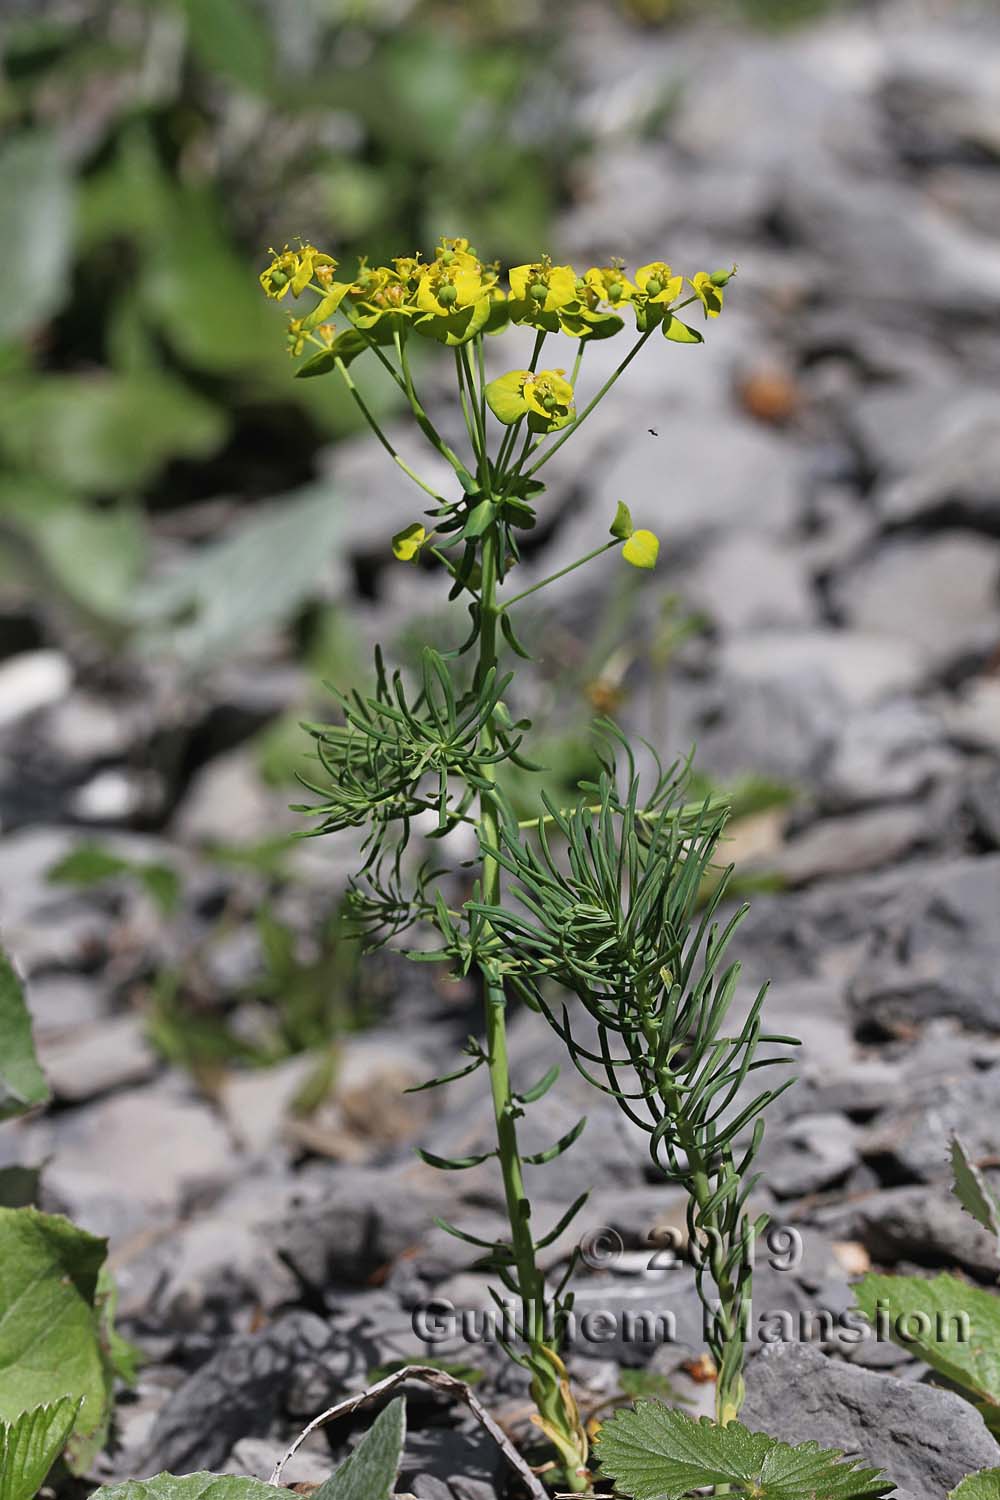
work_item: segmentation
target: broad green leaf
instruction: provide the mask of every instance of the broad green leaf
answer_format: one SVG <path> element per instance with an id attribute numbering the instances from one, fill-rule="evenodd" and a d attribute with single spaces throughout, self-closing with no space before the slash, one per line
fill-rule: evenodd
<path id="1" fill-rule="evenodd" d="M 404 1399 L 398 1396 L 380 1413 L 355 1449 L 328 1480 L 314 1494 L 311 1500 L 393 1500 L 406 1435 L 406 1412 Z"/>
<path id="2" fill-rule="evenodd" d="M 163 1473 L 147 1479 L 128 1481 L 100 1488 L 93 1493 L 89 1500 L 288 1500 L 289 1491 L 266 1483 L 258 1479 L 214 1474 L 202 1471 L 179 1477 Z"/>
<path id="3" fill-rule="evenodd" d="M 33 1500 L 54 1462 L 61 1452 L 73 1427 L 77 1412 L 77 1403 L 68 1396 L 51 1405 L 35 1407 L 23 1412 L 10 1423 L 0 1422 L 0 1500 Z"/>
<path id="4" fill-rule="evenodd" d="M 650 570 L 655 567 L 659 552 L 659 542 L 654 533 L 641 529 L 633 532 L 625 543 L 622 554 L 626 561 L 636 568 Z"/>
<path id="5" fill-rule="evenodd" d="M 698 1420 L 658 1402 L 639 1402 L 632 1410 L 620 1411 L 602 1426 L 596 1441 L 601 1477 L 614 1479 L 616 1491 L 635 1500 L 678 1500 L 711 1485 L 730 1485 L 730 1493 L 765 1500 L 853 1500 L 890 1494 L 894 1487 L 878 1470 L 858 1467 L 835 1450 L 825 1450 L 812 1442 L 791 1447 L 764 1434 L 751 1432 L 735 1421 L 722 1428 L 705 1418 Z"/>
<path id="6" fill-rule="evenodd" d="M 504 425 L 513 425 L 530 410 L 522 394 L 523 382 L 530 373 L 526 370 L 515 370 L 495 379 L 487 384 L 485 393 L 487 402 L 495 417 Z"/>
<path id="7" fill-rule="evenodd" d="M 981 1471 L 966 1478 L 948 1495 L 948 1500 L 1000 1500 L 1000 1468 Z"/>
<path id="8" fill-rule="evenodd" d="M 988 1425 L 995 1430 L 1000 1424 L 1000 1297 L 946 1274 L 930 1278 L 868 1274 L 855 1287 L 856 1302 L 880 1338 L 888 1338 L 918 1356 L 958 1386 L 976 1402 Z"/>
<path id="9" fill-rule="evenodd" d="M 954 1181 L 954 1192 L 963 1208 L 984 1227 L 1000 1239 L 1000 1200 L 987 1185 L 977 1167 L 971 1162 L 965 1149 L 957 1135 L 951 1142 L 951 1157 Z"/>
<path id="10" fill-rule="evenodd" d="M 172 573 L 148 584 L 141 599 L 141 620 L 146 623 L 145 643 L 150 650 L 168 649 L 189 659 L 224 652 L 283 622 L 317 589 L 340 526 L 340 507 L 334 494 L 323 484 L 283 499 L 267 514 L 247 522 L 238 533 L 204 547 Z"/>
<path id="11" fill-rule="evenodd" d="M 36 131 L 12 138 L 0 152 L 0 221 L 4 226 L 4 253 L 8 271 L 7 293 L 0 302 L 0 343 L 14 339 L 36 328 L 60 305 L 66 289 L 72 241 L 73 194 L 70 170 L 54 138 Z M 16 292 L 10 278 L 16 279 Z"/>
<path id="12" fill-rule="evenodd" d="M 37 1200 L 42 1168 L 13 1165 L 0 1168 L 0 1208 L 21 1208 L 33 1206 Z"/>
<path id="13" fill-rule="evenodd" d="M 106 1253 L 106 1242 L 77 1228 L 66 1219 L 29 1209 L 0 1209 L 0 1394 L 0 1419 L 10 1420 L 31 1406 L 49 1404 L 67 1395 L 81 1404 L 66 1450 L 66 1461 L 75 1474 L 84 1472 L 107 1438 L 113 1373 L 101 1337 L 100 1311 L 96 1304 L 99 1275 Z"/>
<path id="14" fill-rule="evenodd" d="M 273 59 L 276 51 L 266 29 L 248 0 L 184 0 L 192 46 L 200 61 L 210 74 L 223 74 L 255 94 L 267 95 L 274 86 Z"/>
<path id="15" fill-rule="evenodd" d="M 165 864 L 154 862 L 147 863 L 128 860 L 97 844 L 87 843 L 73 849 L 45 873 L 49 883 L 73 885 L 86 888 L 98 885 L 108 880 L 125 876 L 131 877 L 143 885 L 163 915 L 169 915 L 177 908 L 181 889 L 179 876 L 173 868 Z"/>
<path id="16" fill-rule="evenodd" d="M 620 500 L 617 505 L 616 514 L 609 531 L 611 536 L 624 541 L 628 540 L 634 533 L 634 526 L 629 508 Z"/>
<path id="17" fill-rule="evenodd" d="M 392 548 L 394 556 L 400 561 L 417 561 L 420 551 L 427 538 L 427 533 L 425 527 L 417 522 L 410 525 L 394 535 L 392 539 Z"/>
<path id="18" fill-rule="evenodd" d="M 30 1017 L 19 978 L 7 956 L 0 949 L 0 1120 L 8 1119 L 45 1102 L 49 1096 L 49 1090 L 36 1058 L 33 1043 Z"/>
<path id="19" fill-rule="evenodd" d="M 668 314 L 665 318 L 663 324 L 663 335 L 669 341 L 685 344 L 702 344 L 704 340 L 700 332 L 686 324 L 672 314 Z"/>
<path id="20" fill-rule="evenodd" d="M 45 379 L 12 383 L 0 408 L 0 449 L 15 467 L 87 494 L 112 495 L 144 485 L 157 474 L 167 460 L 177 457 L 204 458 L 216 450 L 226 434 L 226 420 L 219 410 L 174 381 L 156 374 L 118 376 L 103 374 L 48 375 Z"/>

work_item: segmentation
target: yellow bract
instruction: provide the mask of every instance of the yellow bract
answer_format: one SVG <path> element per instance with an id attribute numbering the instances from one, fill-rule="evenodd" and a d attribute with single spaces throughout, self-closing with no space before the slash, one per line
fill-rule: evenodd
<path id="1" fill-rule="evenodd" d="M 419 523 L 413 523 L 399 532 L 392 538 L 392 548 L 394 556 L 401 561 L 417 561 L 421 548 L 429 538 L 424 526 Z"/>
<path id="2" fill-rule="evenodd" d="M 659 554 L 659 540 L 650 530 L 635 530 L 625 543 L 622 554 L 625 560 L 633 566 L 641 569 L 650 570 L 654 568 Z"/>
<path id="3" fill-rule="evenodd" d="M 690 281 L 690 285 L 703 306 L 707 317 L 716 317 L 721 313 L 724 297 L 723 288 L 714 277 L 705 272 L 698 272 Z"/>

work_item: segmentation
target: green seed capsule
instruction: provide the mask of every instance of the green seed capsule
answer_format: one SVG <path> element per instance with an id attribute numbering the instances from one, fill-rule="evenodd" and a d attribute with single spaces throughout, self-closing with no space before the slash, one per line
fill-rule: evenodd
<path id="1" fill-rule="evenodd" d="M 658 278 L 654 277 L 647 281 L 645 289 L 649 296 L 656 296 L 663 290 L 662 283 Z"/>
<path id="2" fill-rule="evenodd" d="M 547 295 L 547 288 L 544 283 L 539 281 L 532 284 L 529 289 L 529 293 L 532 298 L 537 301 L 544 301 Z"/>
<path id="3" fill-rule="evenodd" d="M 453 250 L 447 250 L 439 255 L 438 259 L 440 264 L 445 265 L 450 265 L 454 260 L 455 256 Z"/>
<path id="4" fill-rule="evenodd" d="M 290 279 L 288 275 L 282 270 L 276 269 L 271 274 L 270 278 L 272 286 L 280 289 L 286 285 Z"/>
<path id="5" fill-rule="evenodd" d="M 453 284 L 447 283 L 440 287 L 438 294 L 438 301 L 445 306 L 450 306 L 454 304 L 457 298 L 457 290 Z"/>
<path id="6" fill-rule="evenodd" d="M 623 282 L 617 281 L 610 285 L 608 289 L 608 296 L 611 301 L 618 301 L 622 296 L 624 289 Z"/>
<path id="7" fill-rule="evenodd" d="M 557 399 L 553 394 L 547 392 L 541 399 L 541 403 L 546 411 L 550 412 L 554 410 L 558 404 Z"/>

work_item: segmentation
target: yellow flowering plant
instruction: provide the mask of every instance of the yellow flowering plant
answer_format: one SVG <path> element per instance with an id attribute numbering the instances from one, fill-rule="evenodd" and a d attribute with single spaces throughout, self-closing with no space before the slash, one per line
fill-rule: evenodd
<path id="1" fill-rule="evenodd" d="M 473 1246 L 522 1308 L 518 1342 L 507 1351 L 529 1370 L 537 1424 L 552 1446 L 551 1478 L 577 1493 L 590 1485 L 589 1440 L 563 1362 L 574 1258 L 557 1286 L 547 1288 L 538 1253 L 562 1235 L 587 1195 L 544 1230 L 534 1225 L 524 1169 L 556 1159 L 577 1140 L 583 1121 L 545 1152 L 523 1155 L 518 1130 L 524 1112 L 554 1084 L 557 1069 L 529 1088 L 514 1087 L 508 1062 L 506 1020 L 509 998 L 516 995 L 548 1018 L 587 1077 L 604 1068 L 608 1093 L 637 1121 L 642 1099 L 654 1161 L 689 1190 L 691 1238 L 710 1247 L 697 1282 L 714 1285 L 716 1320 L 709 1342 L 718 1367 L 718 1418 L 731 1420 L 742 1396 L 739 1300 L 748 1280 L 747 1249 L 757 1227 L 746 1219 L 742 1181 L 760 1139 L 734 1157 L 735 1134 L 765 1106 L 769 1093 L 724 1129 L 718 1113 L 746 1079 L 760 1035 L 757 1005 L 737 1038 L 719 1037 L 734 985 L 731 972 L 715 973 L 726 945 L 709 923 L 725 884 L 714 878 L 707 917 L 694 919 L 703 879 L 717 848 L 726 811 L 717 802 L 685 803 L 685 768 L 660 771 L 642 803 L 628 742 L 608 723 L 605 773 L 569 812 L 542 800 L 537 817 L 519 821 L 499 776 L 505 762 L 537 772 L 525 746 L 531 723 L 512 714 L 510 657 L 529 657 L 514 628 L 518 606 L 605 552 L 620 548 L 625 563 L 646 572 L 656 565 L 660 542 L 620 503 L 605 538 L 583 557 L 518 591 L 510 583 L 521 563 L 520 537 L 534 526 L 545 490 L 540 475 L 657 332 L 668 342 L 701 343 L 702 334 L 678 315 L 690 305 L 715 318 L 733 271 L 698 272 L 687 282 L 664 261 L 641 266 L 631 276 L 618 261 L 582 272 L 544 257 L 502 275 L 462 238 L 443 239 L 429 260 L 412 254 L 342 275 L 335 259 L 307 244 L 275 253 L 259 280 L 270 299 L 312 299 L 310 310 L 292 317 L 289 340 L 298 379 L 332 375 L 344 384 L 387 455 L 428 500 L 424 514 L 385 543 L 399 561 L 438 571 L 471 617 L 468 638 L 453 652 L 425 648 L 415 682 L 387 669 L 379 652 L 371 694 L 337 695 L 339 722 L 310 727 L 322 773 L 310 785 L 320 832 L 362 829 L 364 863 L 349 892 L 355 921 L 373 947 L 418 928 L 435 934 L 434 946 L 409 956 L 447 964 L 455 976 L 478 975 L 484 1013 L 482 1040 L 470 1040 L 468 1065 L 427 1087 L 485 1068 L 489 1079 L 496 1139 L 487 1154 L 450 1160 L 423 1154 L 434 1167 L 458 1171 L 495 1159 L 507 1208 L 509 1236 L 494 1244 L 445 1226 Z M 353 372 L 362 357 L 388 374 L 424 439 L 454 473 L 453 491 L 443 494 L 400 454 L 377 420 Z M 412 354 L 414 338 L 449 346 L 466 440 L 459 452 L 444 438 L 418 395 Z M 636 332 L 611 375 L 585 400 L 579 394 L 588 343 L 623 335 L 630 320 Z M 476 869 L 406 854 L 417 823 L 444 850 L 456 830 L 473 831 Z M 598 1048 L 578 1042 L 566 1003 L 551 998 L 552 982 L 575 995 L 597 1023 Z M 535 332 L 529 360 L 504 372 L 497 336 L 525 326 Z M 542 362 L 549 338 L 568 349 L 571 361 Z M 623 1068 L 638 1082 L 633 1092 L 620 1081 Z"/>

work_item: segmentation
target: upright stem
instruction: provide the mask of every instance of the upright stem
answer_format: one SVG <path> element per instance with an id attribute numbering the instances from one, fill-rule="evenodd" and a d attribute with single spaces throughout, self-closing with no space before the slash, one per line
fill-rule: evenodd
<path id="1" fill-rule="evenodd" d="M 717 1231 L 718 1217 L 723 1205 L 713 1204 L 717 1195 L 695 1133 L 688 1127 L 669 1064 L 657 1069 L 656 1087 L 665 1108 L 674 1120 L 678 1143 L 685 1154 L 688 1166 L 686 1186 L 698 1207 L 698 1224 L 707 1232 L 709 1265 L 718 1294 L 722 1342 L 727 1348 L 735 1341 L 742 1344 L 742 1288 L 735 1284 L 726 1267 L 720 1236 Z M 738 1416 L 744 1396 L 742 1370 L 738 1367 L 731 1372 L 722 1366 L 718 1371 L 716 1387 L 716 1420 L 723 1427 Z M 643 1033 L 651 1052 L 655 1053 L 658 1040 L 655 1023 L 647 1011 L 643 1023 Z M 728 1487 L 715 1487 L 716 1495 L 728 1494 Z"/>
<path id="2" fill-rule="evenodd" d="M 506 1032 L 506 997 L 503 984 L 486 964 L 482 968 L 484 989 L 486 1048 L 498 1150 L 522 1310 L 522 1322 L 532 1376 L 532 1393 L 547 1432 L 565 1462 L 565 1481 L 575 1493 L 587 1488 L 587 1480 L 575 1471 L 585 1462 L 586 1442 L 559 1356 L 558 1340 L 546 1337 L 545 1281 L 537 1262 L 516 1126 L 516 1109 L 511 1087 Z M 480 683 L 497 663 L 497 627 L 500 611 L 496 601 L 498 536 L 495 524 L 484 534 L 481 557 L 480 642 L 478 677 Z M 498 848 L 499 824 L 497 804 L 491 789 L 481 793 L 478 832 L 483 850 Z M 482 853 L 482 901 L 489 905 L 500 903 L 500 865 L 491 853 Z M 498 739 L 492 718 L 484 727 L 482 740 L 487 757 L 492 756 Z M 496 765 L 486 762 L 480 772 L 490 788 L 496 785 Z"/>

